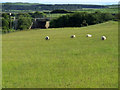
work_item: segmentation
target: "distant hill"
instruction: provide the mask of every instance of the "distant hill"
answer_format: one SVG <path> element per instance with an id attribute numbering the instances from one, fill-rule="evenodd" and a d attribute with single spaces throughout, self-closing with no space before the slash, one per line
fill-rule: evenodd
<path id="1" fill-rule="evenodd" d="M 118 8 L 118 4 L 114 4 L 112 5 L 108 5 L 109 8 Z"/>
<path id="2" fill-rule="evenodd" d="M 18 10 L 22 10 L 37 11 L 49 10 L 51 10 L 49 11 L 58 9 L 73 10 L 78 10 L 84 8 L 109 8 L 107 6 L 101 5 L 89 5 L 85 4 L 87 5 L 83 4 L 46 4 L 32 3 L 3 3 L 2 6 L 3 12 L 12 11 Z"/>

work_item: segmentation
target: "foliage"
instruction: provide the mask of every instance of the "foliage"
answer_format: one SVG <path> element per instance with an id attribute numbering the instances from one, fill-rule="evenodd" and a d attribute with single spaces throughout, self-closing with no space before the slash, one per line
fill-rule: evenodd
<path id="1" fill-rule="evenodd" d="M 2 17 L 4 17 L 4 19 L 9 19 L 9 17 L 8 13 L 4 13 L 3 12 Z"/>
<path id="2" fill-rule="evenodd" d="M 81 23 L 82 28 L 84 26 L 88 26 L 88 23 L 87 25 L 86 20 L 83 20 L 82 25 Z"/>
<path id="3" fill-rule="evenodd" d="M 120 20 L 120 11 L 119 13 L 115 15 L 115 18 L 118 20 Z"/>
<path id="4" fill-rule="evenodd" d="M 5 11 L 6 12 L 15 10 L 22 11 L 26 11 L 24 10 L 29 11 L 29 10 L 33 11 L 37 11 L 50 10 L 50 11 L 58 9 L 73 10 L 78 10 L 82 8 L 105 8 L 108 6 L 98 5 L 86 5 L 82 4 L 84 5 L 80 4 L 41 4 L 27 3 L 21 3 L 23 4 L 17 3 L 4 3 L 2 4 L 3 8 L 2 6 L 4 12 Z"/>
<path id="5" fill-rule="evenodd" d="M 70 11 L 62 9 L 59 9 L 51 11 L 51 13 L 70 13 Z"/>
<path id="6" fill-rule="evenodd" d="M 50 27 L 65 27 L 69 26 L 68 23 L 69 23 L 68 18 L 69 20 L 69 15 L 64 15 L 62 16 L 57 19 L 51 20 L 50 25 Z M 58 21 L 59 21 L 59 22 L 58 23 Z"/>
<path id="7" fill-rule="evenodd" d="M 16 15 L 18 17 L 16 18 L 23 17 L 29 17 L 31 16 L 27 13 L 20 13 Z"/>
<path id="8" fill-rule="evenodd" d="M 10 19 L 8 18 L 10 18 L 8 14 L 7 13 L 3 13 L 2 16 L 2 33 L 5 33 L 9 32 L 10 26 Z"/>
<path id="9" fill-rule="evenodd" d="M 50 27 L 78 27 L 90 25 L 101 23 L 105 21 L 112 20 L 113 18 L 112 14 L 106 13 L 100 13 L 102 12 L 89 13 L 83 12 L 79 13 L 81 12 L 76 12 L 76 13 L 65 15 L 51 21 L 50 25 L 52 26 Z"/>
<path id="10" fill-rule="evenodd" d="M 5 33 L 10 32 L 12 28 L 11 26 L 13 22 L 12 23 L 11 16 L 10 17 L 9 13 L 3 13 L 2 16 L 2 32 Z"/>
<path id="11" fill-rule="evenodd" d="M 18 22 L 18 28 L 16 28 L 22 30 L 25 29 L 29 29 L 30 26 L 32 22 L 32 18 L 30 17 L 21 17 L 23 16 L 19 17 Z"/>
<path id="12" fill-rule="evenodd" d="M 108 13 L 101 13 L 101 17 L 103 21 L 106 21 L 111 20 L 115 17 L 111 15 L 113 14 Z"/>
<path id="13" fill-rule="evenodd" d="M 33 16 L 31 17 L 36 18 L 41 18 L 46 17 L 46 14 L 42 12 L 37 11 L 31 15 Z"/>
<path id="14" fill-rule="evenodd" d="M 8 20 L 4 18 L 2 20 L 2 29 L 4 29 L 8 30 L 9 28 L 9 20 Z"/>

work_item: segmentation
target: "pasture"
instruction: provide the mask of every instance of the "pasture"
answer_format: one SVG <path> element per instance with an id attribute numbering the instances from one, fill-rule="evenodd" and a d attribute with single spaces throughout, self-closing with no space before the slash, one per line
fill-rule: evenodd
<path id="1" fill-rule="evenodd" d="M 95 13 L 96 11 L 100 11 L 102 13 L 106 13 L 117 14 L 118 12 L 118 8 L 104 8 L 100 9 L 83 9 L 76 12 L 82 12 Z"/>
<path id="2" fill-rule="evenodd" d="M 118 86 L 118 22 L 111 21 L 100 24 L 98 24 L 86 27 L 70 28 L 57 28 L 29 30 L 5 34 L 2 37 L 2 65 L 3 81 L 2 79 L 3 88 L 58 88 L 117 88 Z M 101 36 L 105 35 L 108 38 L 104 41 L 101 40 Z M 90 38 L 86 37 L 87 33 L 93 35 Z M 45 40 L 46 35 L 50 37 L 50 40 Z M 76 37 L 74 38 L 70 38 L 71 35 L 76 35 Z"/>
<path id="3" fill-rule="evenodd" d="M 106 13 L 117 14 L 118 12 L 118 8 L 110 8 L 96 9 L 84 9 L 86 8 L 80 10 L 74 11 L 71 12 L 82 12 L 93 13 L 98 12 L 98 11 L 102 13 Z M 69 13 L 64 14 L 60 13 L 56 14 L 46 14 L 46 16 L 51 18 L 52 19 L 58 18 L 58 17 L 69 14 Z"/>

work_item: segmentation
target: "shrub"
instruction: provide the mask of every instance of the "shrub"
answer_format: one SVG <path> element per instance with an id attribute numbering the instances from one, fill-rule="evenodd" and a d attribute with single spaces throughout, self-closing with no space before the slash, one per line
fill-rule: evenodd
<path id="1" fill-rule="evenodd" d="M 2 16 L 4 19 L 9 19 L 9 17 L 8 13 L 3 13 Z"/>
<path id="2" fill-rule="evenodd" d="M 30 17 L 20 17 L 18 20 L 18 25 L 17 29 L 23 30 L 24 29 L 29 29 L 30 26 L 32 22 L 32 18 Z"/>
<path id="3" fill-rule="evenodd" d="M 41 18 L 46 17 L 46 14 L 42 12 L 37 11 L 31 15 L 33 16 L 31 17 L 36 18 Z"/>
<path id="4" fill-rule="evenodd" d="M 60 27 L 65 27 L 69 26 L 69 15 L 64 15 L 66 16 L 62 16 L 56 19 L 51 20 L 50 23 L 50 27 L 57 27 L 55 28 Z"/>
<path id="5" fill-rule="evenodd" d="M 76 13 L 65 15 L 51 21 L 50 26 L 51 27 L 78 27 L 91 25 L 101 23 L 105 21 L 112 20 L 113 18 L 112 14 L 106 13 L 97 12 L 93 13 L 87 13 L 85 12 L 79 13 L 78 12 Z"/>
<path id="6" fill-rule="evenodd" d="M 54 10 L 50 12 L 52 13 L 71 13 L 69 11 L 61 9 L 57 9 L 59 10 Z"/>
<path id="7" fill-rule="evenodd" d="M 4 30 L 8 30 L 9 28 L 9 20 L 4 18 L 2 18 L 2 29 Z"/>

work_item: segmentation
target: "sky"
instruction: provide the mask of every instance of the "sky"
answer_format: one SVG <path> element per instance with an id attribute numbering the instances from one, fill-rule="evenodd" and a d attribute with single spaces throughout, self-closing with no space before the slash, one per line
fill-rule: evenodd
<path id="1" fill-rule="evenodd" d="M 0 0 L 0 2 L 23 2 L 36 3 L 49 4 L 101 4 L 105 5 L 110 4 L 118 4 L 119 0 Z"/>

